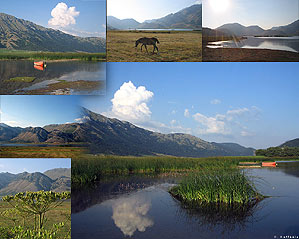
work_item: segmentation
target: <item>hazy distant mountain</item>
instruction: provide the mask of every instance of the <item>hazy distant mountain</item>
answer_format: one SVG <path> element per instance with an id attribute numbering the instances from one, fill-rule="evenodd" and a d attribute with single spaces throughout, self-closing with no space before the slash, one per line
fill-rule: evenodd
<path id="1" fill-rule="evenodd" d="M 53 180 L 55 180 L 61 177 L 69 177 L 70 179 L 71 175 L 71 169 L 69 168 L 55 168 L 57 169 L 53 169 L 45 171 L 44 174 Z"/>
<path id="2" fill-rule="evenodd" d="M 108 16 L 107 19 L 107 23 L 108 27 L 116 29 L 136 29 L 140 24 L 139 22 L 133 19 L 125 19 L 121 20 L 117 18 L 112 16 Z"/>
<path id="3" fill-rule="evenodd" d="M 276 27 L 274 27 L 270 30 L 280 31 L 286 33 L 287 35 L 298 36 L 299 36 L 299 20 L 296 21 L 288 25 L 284 26 Z"/>
<path id="4" fill-rule="evenodd" d="M 18 174 L 0 173 L 0 195 L 8 195 L 15 194 L 19 192 L 32 191 L 40 191 L 40 190 L 61 192 L 64 191 L 71 191 L 71 180 L 70 176 L 67 172 L 71 169 L 53 169 L 46 172 L 49 174 L 55 175 L 55 178 L 51 178 L 44 173 L 37 172 L 33 173 L 28 173 L 26 172 Z M 65 176 L 65 174 L 69 175 L 69 176 Z"/>
<path id="5" fill-rule="evenodd" d="M 233 23 L 225 24 L 215 29 L 228 34 L 230 34 L 236 36 L 292 36 L 299 35 L 299 20 L 296 21 L 288 25 L 279 27 L 274 27 L 270 29 L 266 30 L 265 30 L 258 26 L 250 26 L 246 27 L 238 23 Z"/>
<path id="6" fill-rule="evenodd" d="M 112 16 L 108 16 L 107 21 L 109 29 L 118 29 L 122 30 L 131 29 L 202 29 L 202 4 L 196 4 L 179 11 L 176 13 L 172 13 L 164 17 L 157 19 L 153 19 L 144 21 L 143 23 L 139 23 L 139 22 L 133 19 L 127 19 L 121 20 Z"/>
<path id="7" fill-rule="evenodd" d="M 299 138 L 295 138 L 297 139 L 290 140 L 280 145 L 279 147 L 299 147 Z"/>
<path id="8" fill-rule="evenodd" d="M 0 48 L 3 48 L 19 50 L 42 51 L 71 52 L 105 52 L 105 39 L 97 37 L 85 37 L 87 38 L 78 37 L 63 33 L 61 31 L 43 27 L 35 24 L 29 21 L 17 18 L 13 16 L 2 13 L 0 13 Z"/>
<path id="9" fill-rule="evenodd" d="M 246 148 L 236 144 L 227 144 L 211 143 L 191 135 L 179 133 L 173 134 L 163 134 L 150 131 L 136 126 L 128 122 L 115 119 L 108 118 L 102 115 L 94 113 L 85 109 L 85 114 L 90 119 L 86 121 L 82 127 L 82 130 L 85 131 L 85 140 L 90 143 L 92 152 L 97 153 L 123 155 L 156 155 L 160 154 L 167 155 L 193 157 L 197 157 L 235 155 L 254 155 L 254 149 L 250 148 Z"/>

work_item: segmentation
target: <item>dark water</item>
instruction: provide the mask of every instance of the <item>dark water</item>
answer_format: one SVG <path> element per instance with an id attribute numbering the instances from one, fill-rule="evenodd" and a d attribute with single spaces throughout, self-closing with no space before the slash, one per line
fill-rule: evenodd
<path id="1" fill-rule="evenodd" d="M 220 47 L 229 48 L 243 48 L 264 49 L 281 50 L 295 52 L 299 52 L 299 36 L 295 36 L 297 37 L 247 37 L 247 39 L 244 39 L 239 42 L 229 41 L 221 41 L 209 43 L 208 47 L 213 48 L 222 48 Z"/>
<path id="2" fill-rule="evenodd" d="M 210 212 L 185 208 L 180 202 L 170 196 L 168 191 L 179 179 L 175 178 L 139 177 L 134 176 L 124 179 L 112 180 L 84 188 L 72 189 L 72 238 L 94 238 L 117 239 L 123 238 L 158 239 L 179 239 L 186 238 L 190 239 L 209 238 L 247 239 L 252 238 L 280 238 L 280 236 L 299 236 L 299 167 L 293 164 L 289 167 L 248 169 L 248 173 L 254 177 L 258 177 L 256 185 L 261 192 L 272 197 L 265 199 L 253 207 L 242 213 L 232 214 L 226 217 Z"/>
<path id="3" fill-rule="evenodd" d="M 21 94 L 22 91 L 46 88 L 50 84 L 56 83 L 63 80 L 68 82 L 81 80 L 88 81 L 100 81 L 102 86 L 98 89 L 93 89 L 89 91 L 83 91 L 76 89 L 68 88 L 68 94 L 89 94 L 96 95 L 105 93 L 106 69 L 105 63 L 93 62 L 70 61 L 68 62 L 48 62 L 46 68 L 42 71 L 35 69 L 33 65 L 33 61 L 0 61 L 0 94 Z M 6 82 L 10 79 L 16 77 L 37 77 L 32 83 L 21 82 Z"/>

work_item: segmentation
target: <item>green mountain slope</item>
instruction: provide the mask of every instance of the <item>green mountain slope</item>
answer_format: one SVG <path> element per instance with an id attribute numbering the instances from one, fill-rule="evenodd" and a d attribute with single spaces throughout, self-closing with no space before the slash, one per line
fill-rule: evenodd
<path id="1" fill-rule="evenodd" d="M 40 51 L 63 52 L 105 52 L 105 39 L 96 37 L 89 37 L 85 38 L 73 36 L 62 32 L 61 31 L 43 27 L 22 19 L 19 19 L 13 16 L 2 13 L 0 13 L 0 48 L 19 50 Z"/>

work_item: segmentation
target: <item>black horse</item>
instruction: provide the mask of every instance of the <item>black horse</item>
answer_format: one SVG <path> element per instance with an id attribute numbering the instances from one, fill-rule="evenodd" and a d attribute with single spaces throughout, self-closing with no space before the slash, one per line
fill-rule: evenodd
<path id="1" fill-rule="evenodd" d="M 138 39 L 136 42 L 135 46 L 136 48 L 139 44 L 143 44 L 141 46 L 141 50 L 142 52 L 142 47 L 145 46 L 147 52 L 148 52 L 147 47 L 147 45 L 153 45 L 154 47 L 153 52 L 153 54 L 156 48 L 158 53 L 159 52 L 158 48 L 156 44 L 159 43 L 160 43 L 157 38 L 150 38 L 145 37 Z"/>

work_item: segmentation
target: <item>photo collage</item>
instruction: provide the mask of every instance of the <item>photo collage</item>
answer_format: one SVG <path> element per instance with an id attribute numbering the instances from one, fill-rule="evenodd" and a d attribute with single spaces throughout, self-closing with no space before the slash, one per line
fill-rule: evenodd
<path id="1" fill-rule="evenodd" d="M 9 0 L 0 3 L 0 239 L 232 239 L 260 239 L 299 238 L 299 159 L 299 0 L 112 0 L 59 0 L 33 1 Z"/>

